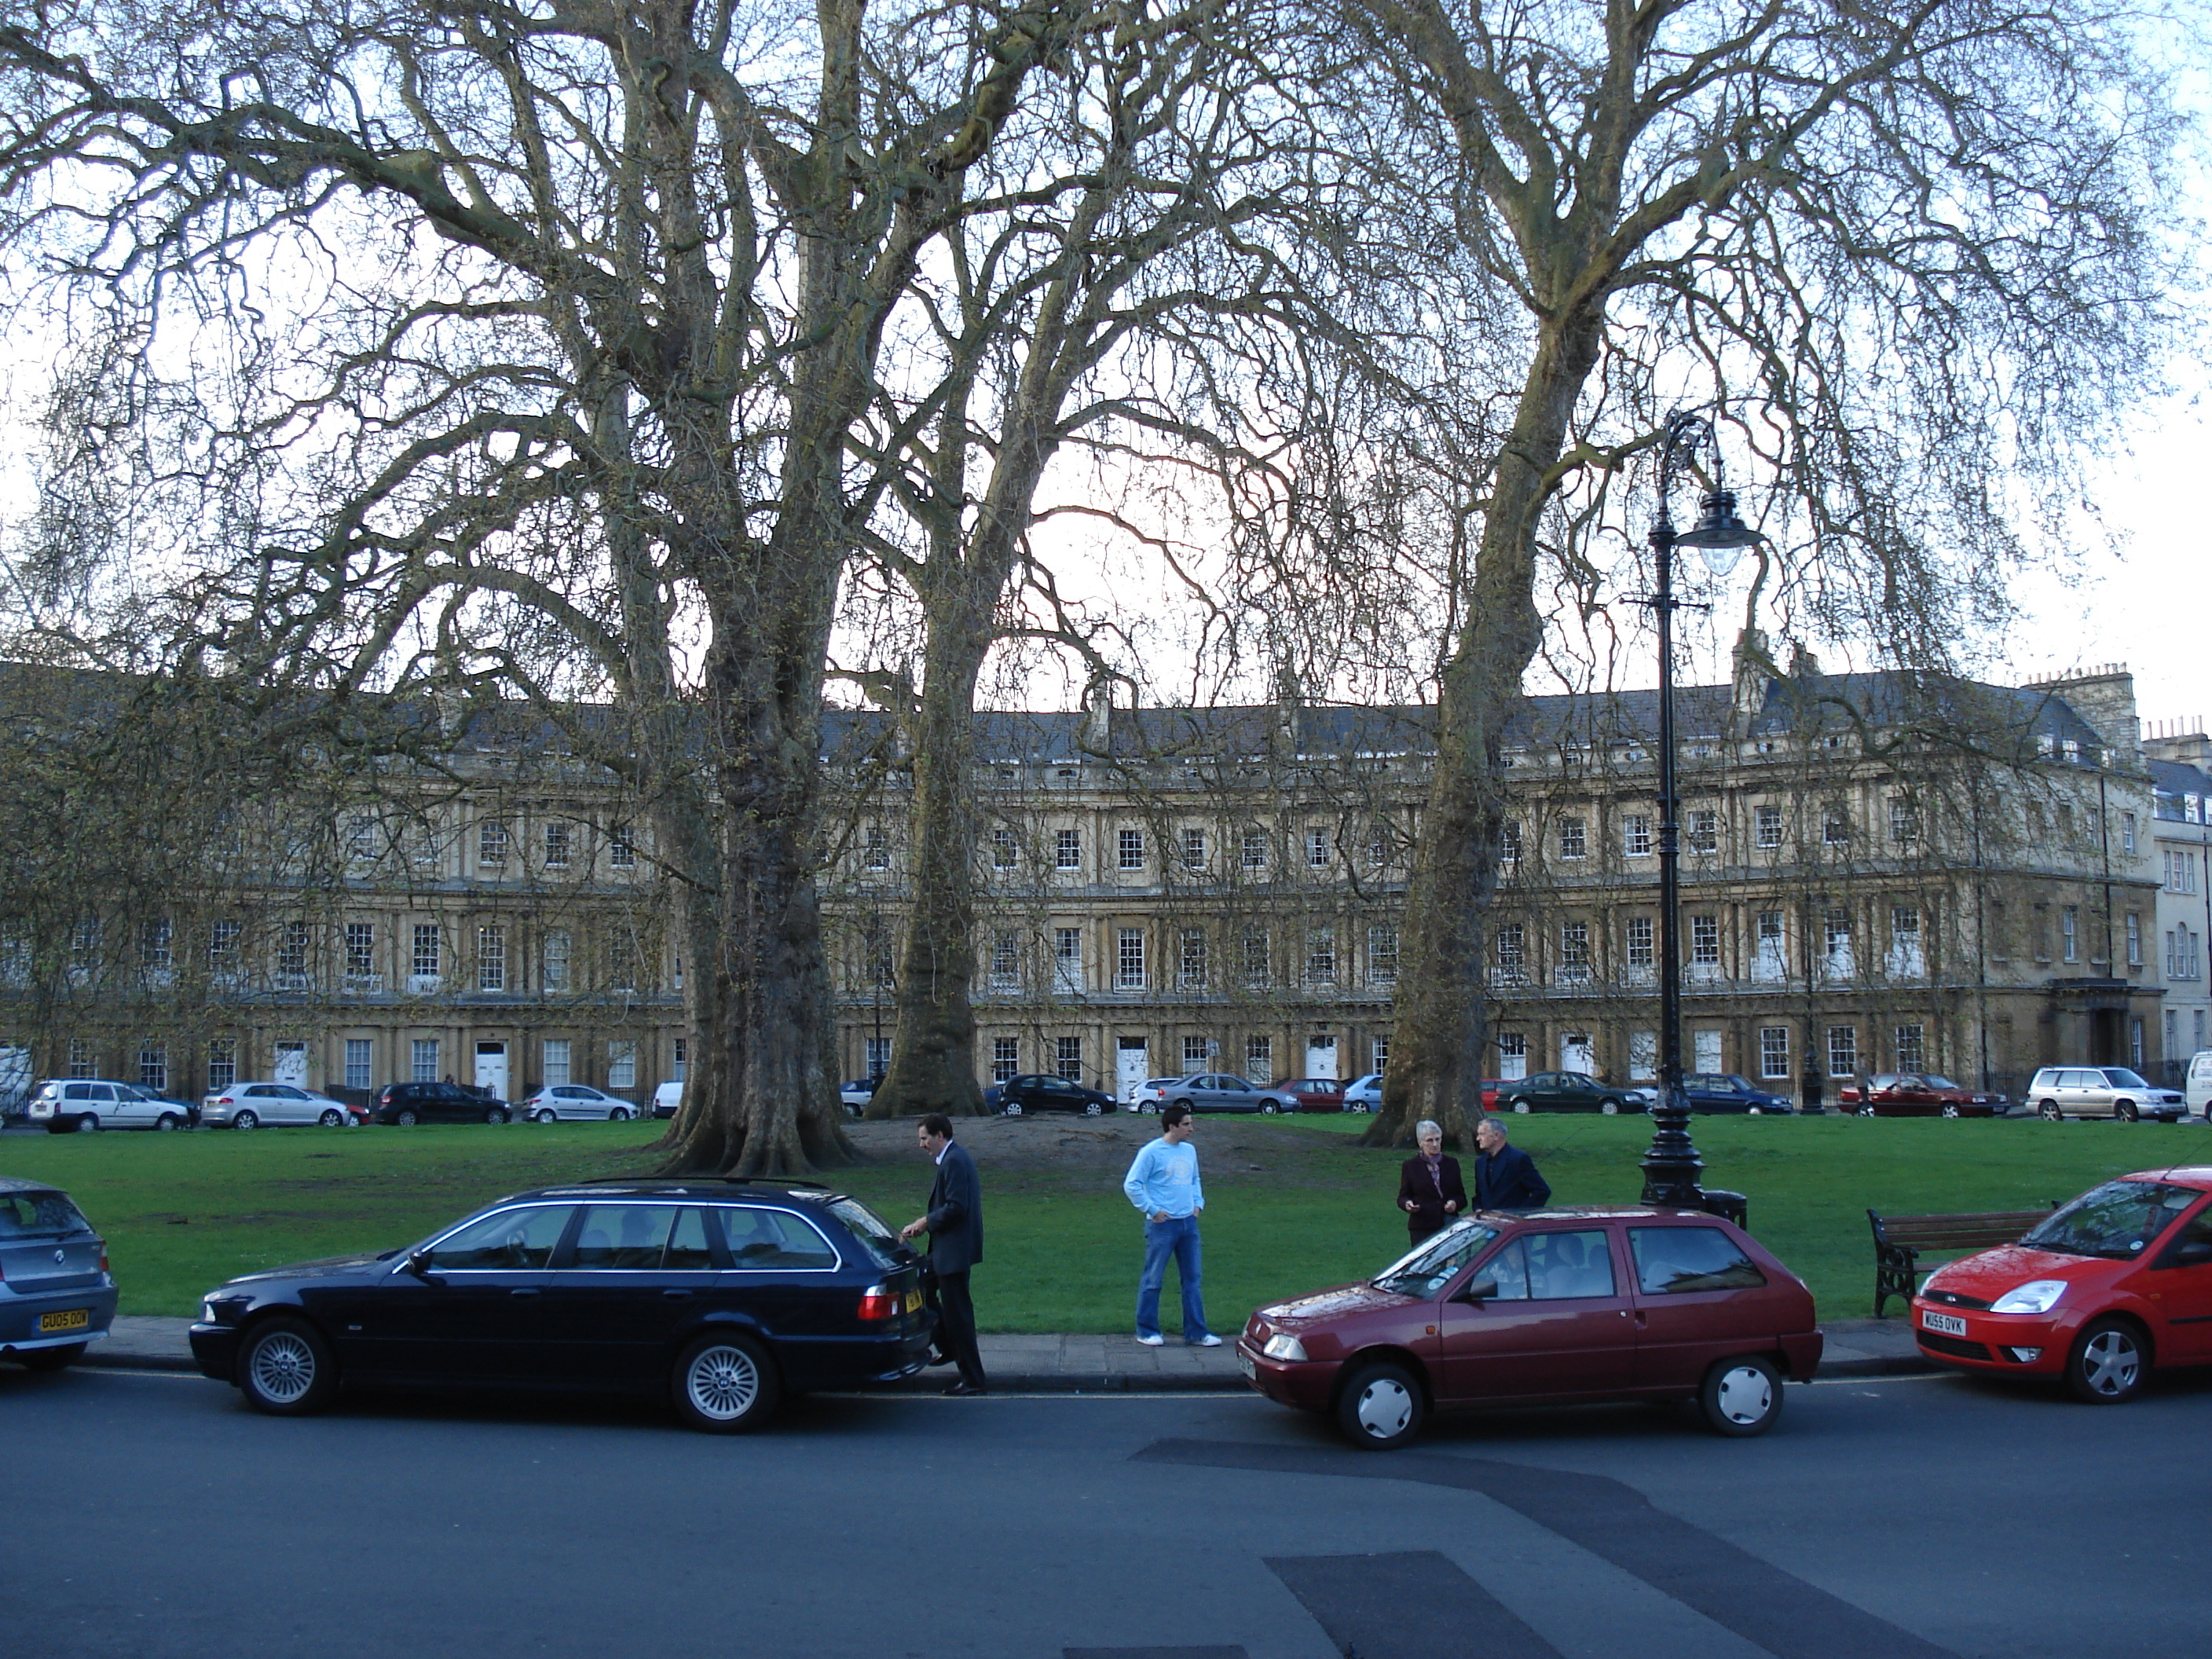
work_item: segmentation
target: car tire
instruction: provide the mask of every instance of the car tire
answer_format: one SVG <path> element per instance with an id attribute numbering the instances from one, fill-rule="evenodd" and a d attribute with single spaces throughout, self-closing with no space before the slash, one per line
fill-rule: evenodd
<path id="1" fill-rule="evenodd" d="M 343 1115 L 335 1109 L 326 1109 L 318 1118 L 318 1126 L 327 1128 L 343 1127 Z"/>
<path id="2" fill-rule="evenodd" d="M 1948 1103 L 1942 1106 L 1940 1114 L 1943 1118 L 1956 1119 L 1961 1115 L 1960 1108 L 1954 1103 Z"/>
<path id="3" fill-rule="evenodd" d="M 1194 1113 L 1196 1109 L 1193 1102 L 1188 1099 L 1182 1099 L 1172 1103 L 1182 1108 L 1188 1112 Z"/>
<path id="4" fill-rule="evenodd" d="M 690 1345 L 678 1359 L 672 1373 L 671 1396 L 676 1413 L 687 1426 L 704 1432 L 731 1433 L 749 1431 L 760 1426 L 773 1414 L 781 1391 L 775 1368 L 761 1346 L 749 1337 L 732 1334 L 705 1336 Z"/>
<path id="5" fill-rule="evenodd" d="M 1746 1111 L 1747 1115 L 1762 1115 L 1765 1109 L 1758 1105 L 1754 1104 L 1747 1107 Z"/>
<path id="6" fill-rule="evenodd" d="M 552 1109 L 544 1107 L 532 1115 L 532 1121 L 541 1124 L 552 1123 L 557 1121 L 557 1113 Z"/>
<path id="7" fill-rule="evenodd" d="M 76 1133 L 97 1133 L 101 1131 L 102 1126 L 97 1114 L 87 1113 L 77 1117 L 73 1127 Z"/>
<path id="8" fill-rule="evenodd" d="M 1022 1102 L 1017 1101 L 1004 1102 L 1001 1108 L 1001 1115 L 1012 1116 L 1021 1116 L 1025 1113 Z"/>
<path id="9" fill-rule="evenodd" d="M 241 1110 L 234 1117 L 232 1127 L 243 1131 L 251 1131 L 258 1127 L 259 1121 L 257 1114 L 250 1110 Z"/>
<path id="10" fill-rule="evenodd" d="M 2040 1102 L 2038 1109 L 2039 1115 L 2046 1121 L 2057 1122 L 2062 1121 L 2063 1115 L 2057 1103 L 2050 1100 Z"/>
<path id="11" fill-rule="evenodd" d="M 1620 1102 L 1607 1098 L 1599 1103 L 1598 1111 L 1601 1115 L 1616 1115 L 1621 1111 Z"/>
<path id="12" fill-rule="evenodd" d="M 181 1127 L 182 1121 L 174 1114 L 162 1114 L 157 1120 L 154 1128 L 160 1132 L 174 1132 Z"/>
<path id="13" fill-rule="evenodd" d="M 398 1127 L 415 1127 L 419 1121 L 418 1114 L 412 1109 L 403 1109 L 395 1114 L 393 1121 Z"/>
<path id="14" fill-rule="evenodd" d="M 608 1115 L 608 1121 L 619 1122 L 629 1121 L 632 1115 L 627 1109 L 617 1107 L 610 1109 Z"/>
<path id="15" fill-rule="evenodd" d="M 2139 1121 L 2139 1111 L 2135 1103 L 2124 1100 L 2114 1103 L 2114 1116 L 2118 1121 L 2133 1122 Z"/>
<path id="16" fill-rule="evenodd" d="M 1709 1426 L 1725 1437 L 1747 1437 L 1766 1432 L 1780 1415 L 1783 1404 L 1783 1382 L 1772 1364 L 1762 1356 L 1747 1355 L 1717 1362 L 1708 1370 L 1698 1396 L 1700 1411 Z"/>
<path id="17" fill-rule="evenodd" d="M 82 1358 L 89 1345 L 84 1341 L 20 1352 L 15 1357 L 26 1368 L 35 1372 L 52 1372 L 62 1370 Z"/>
<path id="18" fill-rule="evenodd" d="M 1103 1115 L 1105 1109 L 1102 1103 L 1091 1101 L 1085 1103 L 1084 1109 L 1084 1115 L 1096 1117 Z"/>
<path id="19" fill-rule="evenodd" d="M 1530 1102 L 1526 1099 L 1515 1099 L 1508 1103 L 1508 1108 L 1511 1112 L 1520 1115 L 1529 1115 L 1533 1109 Z"/>
<path id="20" fill-rule="evenodd" d="M 1279 1103 L 1273 1100 L 1264 1100 L 1260 1106 L 1260 1111 L 1265 1115 L 1275 1115 L 1281 1109 Z"/>
<path id="21" fill-rule="evenodd" d="M 1419 1432 L 1425 1415 L 1425 1403 L 1419 1383 L 1401 1364 L 1378 1360 L 1359 1367 L 1346 1382 L 1337 1399 L 1335 1412 L 1339 1429 L 1353 1445 L 1369 1450 L 1395 1449 L 1410 1443 Z"/>
<path id="22" fill-rule="evenodd" d="M 266 1414 L 307 1415 L 326 1407 L 337 1387 L 336 1360 L 319 1329 L 304 1319 L 280 1315 L 252 1327 L 239 1352 L 236 1381 L 250 1407 Z"/>
<path id="23" fill-rule="evenodd" d="M 1158 1102 L 1140 1103 L 1136 1109 L 1140 1115 L 1158 1115 L 1160 1109 Z"/>
<path id="24" fill-rule="evenodd" d="M 483 1121 L 489 1125 L 501 1125 L 509 1121 L 509 1115 L 504 1108 L 494 1107 L 486 1111 Z"/>
<path id="25" fill-rule="evenodd" d="M 2124 1402 L 2140 1391 L 2149 1373 L 2152 1362 L 2148 1343 L 2138 1328 L 2125 1320 L 2108 1317 L 2093 1322 L 2082 1333 L 2069 1355 L 2064 1375 L 2067 1385 L 2076 1398 L 2088 1403 L 2107 1405 Z"/>

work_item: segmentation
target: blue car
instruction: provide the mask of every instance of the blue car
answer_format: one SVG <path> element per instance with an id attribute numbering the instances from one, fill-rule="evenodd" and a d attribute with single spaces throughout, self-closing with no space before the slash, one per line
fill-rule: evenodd
<path id="1" fill-rule="evenodd" d="M 1692 1074 L 1684 1078 L 1685 1088 L 1692 1111 L 1702 1113 L 1741 1113 L 1750 1115 L 1790 1115 L 1795 1110 L 1790 1098 L 1758 1087 L 1738 1074 Z"/>
<path id="2" fill-rule="evenodd" d="M 81 1358 L 89 1343 L 107 1335 L 117 1306 L 117 1291 L 108 1270 L 105 1243 L 65 1194 L 42 1182 L 0 1176 L 0 1354 L 36 1370 L 56 1370 Z"/>

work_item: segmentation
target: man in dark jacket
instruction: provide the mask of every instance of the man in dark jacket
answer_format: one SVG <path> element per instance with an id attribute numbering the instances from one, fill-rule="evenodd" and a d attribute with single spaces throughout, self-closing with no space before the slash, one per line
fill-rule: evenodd
<path id="1" fill-rule="evenodd" d="M 944 1392 L 952 1395 L 982 1395 L 988 1385 L 979 1358 L 969 1272 L 982 1255 L 979 1177 L 973 1158 L 953 1141 L 951 1121 L 943 1114 L 930 1114 L 918 1126 L 918 1143 L 936 1165 L 936 1174 L 927 1213 L 902 1229 L 901 1237 L 910 1240 L 925 1231 L 930 1234 L 928 1257 L 938 1322 L 937 1342 L 943 1354 L 957 1366 L 961 1378 Z"/>
<path id="2" fill-rule="evenodd" d="M 1435 1234 L 1468 1206 L 1457 1160 L 1443 1156 L 1442 1127 L 1431 1121 L 1423 1121 L 1415 1127 L 1419 1154 L 1403 1164 L 1398 1200 L 1400 1208 L 1407 1213 L 1410 1243 L 1415 1246 Z"/>
<path id="3" fill-rule="evenodd" d="M 1490 1115 L 1479 1125 L 1476 1133 L 1479 1153 L 1474 1164 L 1474 1200 L 1478 1209 L 1525 1210 L 1542 1207 L 1552 1198 L 1551 1189 L 1527 1153 L 1509 1145 L 1504 1121 Z"/>

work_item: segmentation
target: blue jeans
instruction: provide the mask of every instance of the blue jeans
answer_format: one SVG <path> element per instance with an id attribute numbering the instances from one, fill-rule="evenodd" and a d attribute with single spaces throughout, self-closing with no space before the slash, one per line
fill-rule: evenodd
<path id="1" fill-rule="evenodd" d="M 1195 1216 L 1146 1222 L 1146 1255 L 1137 1298 L 1136 1325 L 1139 1336 L 1159 1336 L 1159 1302 L 1168 1258 L 1174 1255 L 1181 1286 L 1184 1340 L 1195 1343 L 1208 1334 L 1201 1297 L 1201 1251 L 1198 1222 Z"/>

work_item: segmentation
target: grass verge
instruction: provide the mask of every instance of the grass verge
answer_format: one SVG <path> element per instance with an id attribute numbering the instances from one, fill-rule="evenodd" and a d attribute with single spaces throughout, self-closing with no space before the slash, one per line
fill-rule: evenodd
<path id="1" fill-rule="evenodd" d="M 191 1315 L 204 1291 L 235 1274 L 306 1259 L 404 1244 L 507 1191 L 637 1168 L 659 1126 L 636 1123 L 46 1137 L 12 1135 L 0 1140 L 0 1173 L 50 1181 L 70 1192 L 106 1237 L 125 1314 Z M 1812 1285 L 1824 1317 L 1863 1317 L 1871 1313 L 1872 1253 L 1866 1212 L 2035 1208 L 2123 1171 L 2212 1159 L 2202 1127 L 2001 1121 L 1706 1118 L 1693 1126 L 1710 1184 L 1747 1193 L 1753 1232 Z M 1404 1247 L 1403 1224 L 1392 1206 L 1399 1156 L 1352 1145 L 1362 1119 L 1304 1118 L 1238 1127 L 1281 1139 L 1263 1170 L 1205 1159 L 1206 1301 L 1215 1328 L 1231 1331 L 1260 1303 L 1372 1273 Z M 995 1169 L 984 1164 L 987 1257 L 975 1280 L 979 1316 L 987 1330 L 1112 1332 L 1130 1328 L 1141 1230 L 1112 1172 Z M 1561 1202 L 1626 1203 L 1638 1196 L 1644 1119 L 1537 1116 L 1513 1121 L 1515 1140 L 1534 1155 Z M 881 1164 L 836 1171 L 830 1178 L 900 1225 L 920 1212 L 928 1186 L 921 1165 Z"/>

